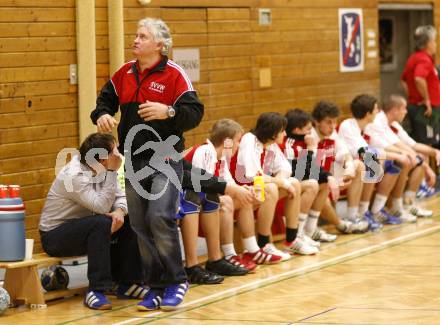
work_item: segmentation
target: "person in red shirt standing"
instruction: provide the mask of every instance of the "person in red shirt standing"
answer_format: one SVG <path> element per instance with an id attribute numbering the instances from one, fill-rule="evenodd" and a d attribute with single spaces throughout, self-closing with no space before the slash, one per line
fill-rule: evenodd
<path id="1" fill-rule="evenodd" d="M 436 38 L 436 29 L 432 26 L 419 26 L 415 31 L 414 35 L 416 50 L 409 58 L 401 77 L 401 82 L 408 98 L 408 115 L 411 123 L 412 133 L 412 137 L 418 142 L 429 144 L 437 144 L 440 139 L 440 84 L 434 58 L 437 49 Z"/>

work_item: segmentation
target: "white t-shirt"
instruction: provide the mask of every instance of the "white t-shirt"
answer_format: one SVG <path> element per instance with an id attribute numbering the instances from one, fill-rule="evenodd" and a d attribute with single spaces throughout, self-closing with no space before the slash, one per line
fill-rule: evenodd
<path id="1" fill-rule="evenodd" d="M 400 140 L 406 144 L 411 147 L 415 146 L 417 143 L 414 139 L 409 136 L 408 134 L 403 128 L 397 121 L 395 121 L 391 123 L 391 127 L 394 128 L 394 131 L 395 129 Z"/>
<path id="2" fill-rule="evenodd" d="M 358 158 L 358 150 L 363 147 L 367 147 L 368 145 L 367 141 L 365 140 L 359 127 L 355 119 L 354 118 L 350 118 L 345 120 L 340 124 L 338 132 L 339 137 L 344 141 L 349 151 L 353 158 Z"/>
<path id="3" fill-rule="evenodd" d="M 206 140 L 205 144 L 199 146 L 195 151 L 192 160 L 192 165 L 198 168 L 204 169 L 208 172 L 221 178 L 227 182 L 233 181 L 228 165 L 226 161 L 225 157 L 221 157 L 220 164 L 217 158 L 217 152 L 214 146 L 210 140 Z"/>
<path id="4" fill-rule="evenodd" d="M 383 149 L 391 145 L 394 145 L 400 141 L 398 136 L 394 133 L 392 129 L 390 128 L 388 119 L 385 113 L 382 111 L 377 114 L 373 123 L 368 124 L 365 129 L 365 133 L 370 136 L 370 146 Z"/>
<path id="5" fill-rule="evenodd" d="M 241 139 L 238 151 L 237 159 L 236 178 L 243 174 L 246 178 L 251 179 L 259 173 L 263 173 L 269 175 L 275 175 L 281 171 L 292 172 L 292 168 L 288 160 L 287 160 L 277 144 L 273 143 L 265 149 L 262 144 L 253 133 L 248 132 Z M 261 163 L 262 157 L 263 159 L 263 163 Z"/>

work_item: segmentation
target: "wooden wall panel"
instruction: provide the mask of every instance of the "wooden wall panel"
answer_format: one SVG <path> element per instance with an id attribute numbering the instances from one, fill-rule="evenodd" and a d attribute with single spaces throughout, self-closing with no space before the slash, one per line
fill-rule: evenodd
<path id="1" fill-rule="evenodd" d="M 2 0 L 0 6 L 0 183 L 21 185 L 26 208 L 26 220 L 27 236 L 37 240 L 36 247 L 39 247 L 38 225 L 40 213 L 49 187 L 55 175 L 54 170 L 57 153 L 65 147 L 78 147 L 77 86 L 69 84 L 69 64 L 76 64 L 75 11 L 75 0 L 62 1 Z M 97 17 L 106 20 L 106 16 L 101 14 Z"/>

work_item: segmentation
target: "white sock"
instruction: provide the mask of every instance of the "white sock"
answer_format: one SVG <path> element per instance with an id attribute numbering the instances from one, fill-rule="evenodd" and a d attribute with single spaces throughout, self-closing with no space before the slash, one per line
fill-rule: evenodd
<path id="1" fill-rule="evenodd" d="M 385 205 L 388 197 L 380 194 L 376 194 L 375 197 L 371 210 L 372 213 L 375 214 L 379 212 Z"/>
<path id="2" fill-rule="evenodd" d="M 417 192 L 411 191 L 405 191 L 404 195 L 405 199 L 405 202 L 409 204 L 410 205 L 411 205 L 415 203 L 416 193 Z"/>
<path id="3" fill-rule="evenodd" d="M 303 237 L 304 233 L 304 229 L 307 218 L 308 217 L 307 214 L 303 213 L 299 213 L 298 217 L 299 221 L 298 228 L 297 237 Z"/>
<path id="4" fill-rule="evenodd" d="M 402 212 L 403 210 L 403 199 L 402 197 L 400 198 L 394 198 L 393 201 L 393 209 L 397 211 Z"/>
<path id="5" fill-rule="evenodd" d="M 370 201 L 369 203 L 369 201 L 361 201 L 359 205 L 359 213 L 362 217 L 368 210 Z"/>
<path id="6" fill-rule="evenodd" d="M 317 227 L 318 219 L 319 219 L 320 211 L 310 210 L 304 227 L 305 233 L 309 236 L 311 236 L 315 231 Z"/>
<path id="7" fill-rule="evenodd" d="M 250 236 L 252 237 L 244 238 L 242 239 L 243 245 L 245 250 L 249 252 L 253 253 L 259 250 L 260 248 L 258 245 L 257 241 L 255 236 Z"/>
<path id="8" fill-rule="evenodd" d="M 348 220 L 353 221 L 355 220 L 358 215 L 359 210 L 359 206 L 354 206 L 356 207 L 348 207 L 347 212 L 347 216 Z"/>
<path id="9" fill-rule="evenodd" d="M 233 256 L 237 255 L 233 242 L 229 244 L 221 245 L 221 248 L 225 257 Z"/>

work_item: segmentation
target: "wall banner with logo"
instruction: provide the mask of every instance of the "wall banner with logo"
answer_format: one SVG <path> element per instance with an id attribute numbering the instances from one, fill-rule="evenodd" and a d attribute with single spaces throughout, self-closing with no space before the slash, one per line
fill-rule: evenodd
<path id="1" fill-rule="evenodd" d="M 353 9 L 339 8 L 339 38 L 340 44 L 339 48 L 340 62 L 340 72 L 364 71 L 364 56 L 363 33 L 363 28 L 362 9 Z"/>

